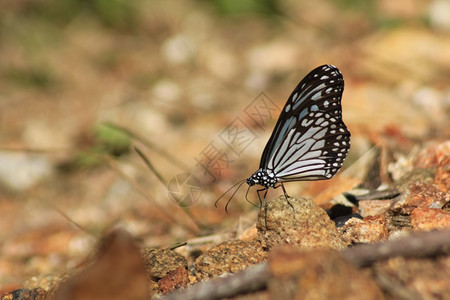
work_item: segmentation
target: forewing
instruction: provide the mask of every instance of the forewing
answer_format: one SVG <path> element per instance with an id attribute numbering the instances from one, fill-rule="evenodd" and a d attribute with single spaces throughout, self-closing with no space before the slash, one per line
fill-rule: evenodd
<path id="1" fill-rule="evenodd" d="M 337 68 L 331 65 L 323 65 L 310 72 L 297 86 L 292 93 L 283 109 L 273 132 L 263 152 L 260 167 L 274 173 L 280 181 L 309 180 L 327 179 L 332 177 L 341 167 L 349 148 L 350 140 L 350 134 L 342 120 L 341 113 L 341 99 L 344 86 L 343 77 Z"/>

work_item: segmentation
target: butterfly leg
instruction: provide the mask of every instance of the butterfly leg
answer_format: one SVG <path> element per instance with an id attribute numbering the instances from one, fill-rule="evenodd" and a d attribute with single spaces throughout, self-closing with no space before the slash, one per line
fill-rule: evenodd
<path id="1" fill-rule="evenodd" d="M 264 205 L 264 209 L 265 217 L 264 215 L 265 221 L 266 230 L 268 228 L 267 223 L 267 206 L 266 197 L 268 190 L 267 188 L 263 188 L 265 189 L 261 189 L 257 190 L 257 193 L 260 201 L 260 205 Z M 263 198 L 263 201 L 262 201 L 260 196 L 260 192 L 263 192 L 261 191 L 265 191 Z"/>
<path id="2" fill-rule="evenodd" d="M 290 198 L 289 194 L 288 196 L 287 193 L 283 184 L 281 183 L 280 183 L 284 193 L 285 198 L 287 202 L 291 207 L 293 209 L 294 211 L 294 209 L 293 205 L 289 202 L 288 198 Z"/>
<path id="3" fill-rule="evenodd" d="M 277 188 L 281 186 L 283 190 L 284 195 L 287 202 L 291 207 L 294 211 L 294 209 L 293 205 L 289 202 L 288 198 L 290 198 L 290 196 L 288 195 L 284 186 L 283 183 L 281 183 L 277 186 L 273 188 Z"/>
<path id="4" fill-rule="evenodd" d="M 265 191 L 265 189 L 258 189 L 257 192 L 258 198 L 260 203 L 260 207 L 261 207 L 263 203 L 262 202 L 260 193 L 261 191 Z"/>

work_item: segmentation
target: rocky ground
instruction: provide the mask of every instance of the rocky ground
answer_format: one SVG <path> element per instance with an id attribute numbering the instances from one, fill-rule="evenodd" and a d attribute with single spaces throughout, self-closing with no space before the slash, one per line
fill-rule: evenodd
<path id="1" fill-rule="evenodd" d="M 326 211 L 309 198 L 287 198 L 281 196 L 268 202 L 267 211 L 261 208 L 256 226 L 248 228 L 239 239 L 227 240 L 209 249 L 194 259 L 192 251 L 183 255 L 171 249 L 140 248 L 137 240 L 126 231 L 116 230 L 106 235 L 94 253 L 76 268 L 57 276 L 42 275 L 33 277 L 25 283 L 23 288 L 4 295 L 1 299 L 146 299 L 159 294 L 168 294 L 168 299 L 217 299 L 230 296 L 250 298 L 285 299 L 445 299 L 450 296 L 448 280 L 450 273 L 450 195 L 449 191 L 450 161 L 450 142 L 432 145 L 412 157 L 410 161 L 414 166 L 413 171 L 406 174 L 390 188 L 383 190 L 383 199 L 379 199 L 380 191 L 359 195 L 356 204 L 349 207 L 353 214 L 342 213 L 340 224 L 332 221 Z M 259 265 L 258 276 L 248 273 L 252 265 Z M 237 273 L 239 277 L 233 285 L 224 281 Z M 209 281 L 210 286 L 197 284 L 221 276 L 224 280 Z M 338 206 L 342 208 L 343 204 L 336 203 L 328 211 Z M 181 289 L 179 295 L 169 293 Z M 359 201 L 364 201 L 363 208 L 358 205 Z"/>

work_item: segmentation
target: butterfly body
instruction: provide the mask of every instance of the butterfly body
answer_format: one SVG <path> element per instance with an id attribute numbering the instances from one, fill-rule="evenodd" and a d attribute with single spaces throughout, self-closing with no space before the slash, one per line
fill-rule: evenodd
<path id="1" fill-rule="evenodd" d="M 266 189 L 271 188 L 275 188 L 275 184 L 279 181 L 278 180 L 273 172 L 269 172 L 268 170 L 260 169 L 259 170 L 255 172 L 252 176 L 247 179 L 247 184 L 250 186 L 256 185 L 260 185 L 266 188 Z"/>

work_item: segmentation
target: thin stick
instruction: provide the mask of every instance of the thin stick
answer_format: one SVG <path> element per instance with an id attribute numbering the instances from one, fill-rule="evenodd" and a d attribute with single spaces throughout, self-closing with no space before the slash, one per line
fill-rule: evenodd
<path id="1" fill-rule="evenodd" d="M 368 266 L 377 261 L 397 256 L 410 257 L 423 257 L 433 255 L 441 251 L 449 253 L 450 251 L 450 229 L 428 232 L 420 232 L 412 234 L 404 238 L 400 238 L 395 240 L 371 244 L 362 245 L 346 249 L 341 252 L 345 258 L 354 264 L 360 267 Z"/>
<path id="2" fill-rule="evenodd" d="M 74 220 L 67 214 L 61 209 L 55 205 L 49 205 L 54 209 L 60 214 L 69 222 L 75 226 L 82 231 L 95 237 L 96 238 L 98 238 L 99 237 L 95 235 L 79 224 Z"/>
<path id="3" fill-rule="evenodd" d="M 116 166 L 116 162 L 112 159 L 108 157 L 104 157 L 98 156 L 99 158 L 105 160 L 109 166 L 111 168 L 125 180 L 132 185 L 134 189 L 146 199 L 151 199 L 150 195 L 134 180 L 128 176 L 123 172 Z M 171 213 L 166 212 L 166 208 L 161 206 L 157 201 L 152 201 L 152 202 L 158 210 L 173 222 L 173 224 L 179 224 L 181 220 L 185 220 L 182 218 L 176 218 L 172 211 Z M 197 234 L 200 230 L 197 224 L 191 220 L 193 222 L 183 222 L 192 234 Z M 185 212 L 181 208 L 179 211 Z"/>
<path id="4" fill-rule="evenodd" d="M 167 184 L 160 173 L 159 173 L 147 157 L 143 154 L 141 150 L 135 146 L 133 147 L 136 152 L 141 158 L 147 166 L 155 175 L 163 186 L 167 187 Z M 181 205 L 182 206 L 180 206 L 183 210 L 191 219 L 191 221 L 195 223 L 199 228 L 201 227 L 195 219 L 191 212 L 189 208 Z M 177 203 L 181 203 L 180 199 L 174 194 L 171 195 L 176 199 Z"/>
<path id="5" fill-rule="evenodd" d="M 133 146 L 133 148 L 135 151 L 141 158 L 147 166 L 155 175 L 161 183 L 165 186 L 167 186 L 167 184 L 160 173 L 159 173 L 153 165 L 148 159 L 137 146 Z"/>
<path id="6" fill-rule="evenodd" d="M 237 295 L 260 290 L 264 288 L 270 276 L 267 263 L 263 263 L 249 267 L 245 270 L 230 276 L 223 278 L 219 278 L 200 283 L 186 289 L 177 291 L 170 294 L 159 297 L 160 300 L 186 300 L 221 299 L 231 297 Z"/>

